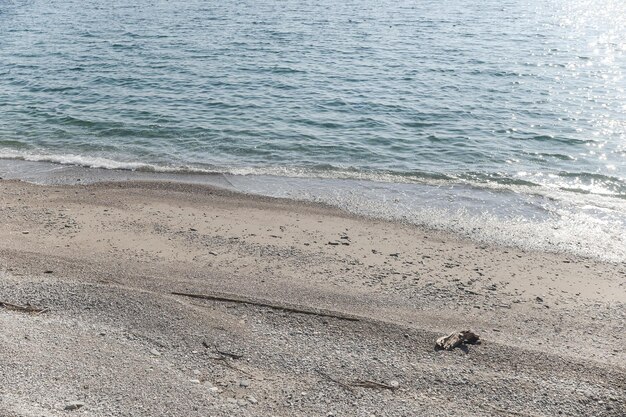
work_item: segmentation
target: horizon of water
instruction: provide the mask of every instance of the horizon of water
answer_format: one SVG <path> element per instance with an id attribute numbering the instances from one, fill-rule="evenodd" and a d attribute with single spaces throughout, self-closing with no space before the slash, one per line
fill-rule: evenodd
<path id="1" fill-rule="evenodd" d="M 47 164 L 34 166 L 30 161 L 143 172 L 220 176 L 239 191 L 329 203 L 353 212 L 449 230 L 480 240 L 541 250 L 562 251 L 620 262 L 626 259 L 626 2 L 616 0 L 392 1 L 256 1 L 208 3 L 203 1 L 124 2 L 16 0 L 0 3 L 0 160 L 0 176 L 56 171 Z M 20 167 L 9 161 L 24 161 Z"/>

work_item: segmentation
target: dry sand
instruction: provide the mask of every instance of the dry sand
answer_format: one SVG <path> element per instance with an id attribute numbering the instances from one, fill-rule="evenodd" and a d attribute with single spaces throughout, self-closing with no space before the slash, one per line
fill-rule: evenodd
<path id="1" fill-rule="evenodd" d="M 241 195 L 205 187 L 171 183 L 137 182 L 55 187 L 0 180 L 0 302 L 47 309 L 38 314 L 0 308 L 0 416 L 419 416 L 423 415 L 626 416 L 626 264 L 609 264 L 587 259 L 482 245 L 445 234 L 402 224 L 359 218 L 325 206 Z M 448 352 L 433 351 L 436 337 L 461 329 L 476 330 L 484 343 Z M 306 314 L 252 304 L 189 298 L 172 292 L 223 296 L 337 316 Z M 382 385 L 358 386 L 365 380 Z M 75 401 L 80 408 L 66 411 Z"/>

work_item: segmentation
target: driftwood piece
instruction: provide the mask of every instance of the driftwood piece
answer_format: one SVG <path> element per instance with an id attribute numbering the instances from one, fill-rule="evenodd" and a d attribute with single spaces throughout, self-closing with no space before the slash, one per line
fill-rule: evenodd
<path id="1" fill-rule="evenodd" d="M 213 348 L 217 354 L 223 357 L 229 357 L 233 359 L 240 359 L 244 356 L 242 354 L 238 354 L 224 351 L 220 350 L 217 346 L 218 345 L 213 345 Z M 210 347 L 207 342 L 202 342 L 203 346 L 208 349 L 210 348 Z"/>
<path id="2" fill-rule="evenodd" d="M 40 314 L 45 312 L 49 309 L 45 308 L 38 308 L 30 306 L 25 306 L 17 305 L 1 301 L 0 302 L 0 307 L 10 310 L 22 312 L 27 313 L 31 313 Z"/>
<path id="3" fill-rule="evenodd" d="M 435 350 L 452 350 L 457 347 L 463 344 L 476 344 L 480 343 L 480 339 L 478 335 L 473 332 L 468 330 L 452 333 L 450 335 L 441 337 L 436 341 Z"/>
<path id="4" fill-rule="evenodd" d="M 317 373 L 326 379 L 334 383 L 351 392 L 354 392 L 354 389 L 349 385 L 342 382 L 319 370 L 316 370 Z"/>
<path id="5" fill-rule="evenodd" d="M 176 292 L 172 292 L 171 294 L 193 298 L 238 303 L 259 306 L 288 312 L 334 318 L 349 321 L 360 321 L 357 317 L 341 313 L 318 309 L 308 308 L 284 304 L 280 304 L 267 301 L 227 294 L 196 294 Z"/>

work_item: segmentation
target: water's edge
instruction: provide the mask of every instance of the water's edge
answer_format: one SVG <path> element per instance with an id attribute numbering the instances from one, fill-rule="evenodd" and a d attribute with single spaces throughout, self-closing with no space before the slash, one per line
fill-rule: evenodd
<path id="1" fill-rule="evenodd" d="M 354 214 L 417 225 L 436 230 L 447 231 L 478 242 L 513 247 L 530 250 L 569 254 L 612 262 L 626 262 L 626 243 L 624 239 L 626 227 L 626 202 L 613 198 L 581 194 L 564 194 L 560 191 L 517 185 L 509 187 L 483 187 L 434 179 L 430 182 L 416 183 L 396 183 L 357 179 L 302 177 L 293 177 L 274 175 L 243 175 L 215 172 L 207 173 L 155 172 L 138 170 L 93 168 L 47 162 L 0 159 L 0 178 L 21 180 L 38 184 L 57 185 L 93 184 L 98 182 L 133 181 L 166 181 L 213 186 L 241 193 L 328 204 Z"/>

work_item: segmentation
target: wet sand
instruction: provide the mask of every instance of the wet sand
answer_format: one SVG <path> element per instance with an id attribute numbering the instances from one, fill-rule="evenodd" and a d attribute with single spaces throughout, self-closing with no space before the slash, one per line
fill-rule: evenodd
<path id="1" fill-rule="evenodd" d="M 0 302 L 47 309 L 39 314 L 0 308 L 0 416 L 61 416 L 70 413 L 92 416 L 318 416 L 360 416 L 459 415 L 539 415 L 622 416 L 626 414 L 626 316 L 626 263 L 612 264 L 587 259 L 479 244 L 447 234 L 396 223 L 360 218 L 326 206 L 237 194 L 205 186 L 158 182 L 133 182 L 71 186 L 44 186 L 0 180 Z M 478 332 L 483 343 L 448 352 L 433 350 L 436 337 L 465 328 Z M 174 293 L 210 295 L 249 303 L 185 297 Z M 76 401 L 82 406 L 73 412 L 64 408 Z"/>

